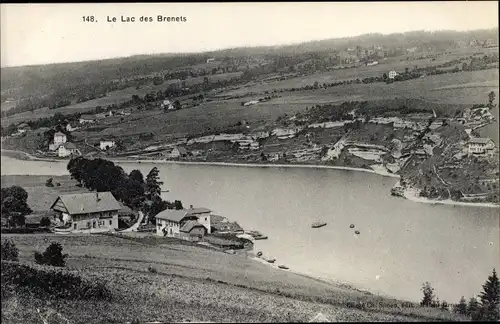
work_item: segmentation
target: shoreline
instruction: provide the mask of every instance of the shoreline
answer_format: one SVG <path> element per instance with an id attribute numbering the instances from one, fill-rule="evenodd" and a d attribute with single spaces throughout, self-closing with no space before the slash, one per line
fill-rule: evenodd
<path id="1" fill-rule="evenodd" d="M 377 171 L 372 169 L 338 166 L 303 164 L 259 164 L 245 163 L 223 162 L 182 161 L 164 160 L 152 160 L 130 159 L 124 158 L 122 159 L 108 159 L 115 163 L 140 163 L 163 164 L 192 165 L 224 166 L 227 167 L 249 167 L 272 168 L 302 168 L 325 169 L 364 172 L 397 179 L 400 179 L 400 175 Z M 475 202 L 464 202 L 454 201 L 450 199 L 444 200 L 433 200 L 417 196 L 416 189 L 410 188 L 404 189 L 403 198 L 413 202 L 426 204 L 471 207 L 494 208 L 500 208 L 500 204 Z M 24 155 L 28 157 L 28 160 L 34 161 L 57 162 L 66 162 L 70 160 L 66 159 L 47 159 L 35 157 L 25 152 L 3 149 L 0 152 L 13 153 L 19 155 Z M 24 160 L 9 155 L 8 157 L 19 160 Z"/>

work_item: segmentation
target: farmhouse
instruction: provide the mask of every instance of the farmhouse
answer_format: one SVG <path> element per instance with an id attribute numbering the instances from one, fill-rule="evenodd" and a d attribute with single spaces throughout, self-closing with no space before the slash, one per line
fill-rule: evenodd
<path id="1" fill-rule="evenodd" d="M 103 150 L 108 150 L 110 148 L 114 147 L 116 144 L 116 142 L 112 140 L 101 139 L 100 142 L 100 149 Z"/>
<path id="2" fill-rule="evenodd" d="M 56 132 L 54 135 L 52 144 L 49 144 L 49 150 L 52 151 L 58 150 L 61 145 L 67 142 L 67 137 L 64 133 L 60 132 Z"/>
<path id="3" fill-rule="evenodd" d="M 81 155 L 81 154 L 80 150 L 76 147 L 76 145 L 70 142 L 66 142 L 68 143 L 60 144 L 57 150 L 58 156 L 61 157 L 65 157 L 73 155 Z"/>
<path id="4" fill-rule="evenodd" d="M 173 110 L 174 108 L 174 107 L 170 100 L 166 99 L 162 101 L 161 107 L 162 109 L 167 108 L 169 110 Z"/>
<path id="5" fill-rule="evenodd" d="M 389 79 L 394 79 L 398 74 L 396 71 L 392 70 L 393 71 L 389 71 L 388 76 Z"/>
<path id="6" fill-rule="evenodd" d="M 79 119 L 79 123 L 82 124 L 88 124 L 93 123 L 97 120 L 96 119 L 94 116 L 90 115 L 82 115 Z"/>
<path id="7" fill-rule="evenodd" d="M 482 156 L 487 155 L 491 156 L 494 155 L 495 147 L 495 143 L 489 138 L 471 138 L 468 143 L 467 148 L 468 154 L 471 155 L 477 155 Z"/>
<path id="8" fill-rule="evenodd" d="M 192 205 L 190 209 L 174 210 L 168 209 L 161 212 L 155 216 L 156 220 L 156 233 L 160 236 L 164 236 L 179 237 L 181 234 L 181 229 L 183 229 L 183 233 L 188 233 L 195 228 L 193 227 L 184 227 L 187 221 L 194 221 L 204 227 L 207 233 L 211 234 L 211 217 L 210 219 L 211 210 L 202 207 L 198 208 L 192 208 Z M 198 233 L 199 229 L 194 232 Z"/>
<path id="9" fill-rule="evenodd" d="M 178 147 L 174 147 L 174 148 L 170 154 L 170 157 L 174 158 L 183 157 L 187 157 L 188 153 L 186 149 L 183 147 L 182 147 L 176 146 Z"/>
<path id="10" fill-rule="evenodd" d="M 21 134 L 31 130 L 30 126 L 25 123 L 20 123 L 22 124 L 18 125 L 17 130 L 19 134 Z"/>
<path id="11" fill-rule="evenodd" d="M 118 212 L 122 207 L 110 192 L 96 192 L 94 193 L 85 193 L 61 195 L 55 200 L 50 209 L 56 212 L 60 219 L 65 225 L 69 225 L 72 231 L 97 229 L 104 230 L 113 230 L 118 228 Z"/>
<path id="12" fill-rule="evenodd" d="M 66 126 L 66 130 L 69 132 L 75 131 L 76 130 L 80 128 L 75 125 L 76 124 L 69 123 Z"/>

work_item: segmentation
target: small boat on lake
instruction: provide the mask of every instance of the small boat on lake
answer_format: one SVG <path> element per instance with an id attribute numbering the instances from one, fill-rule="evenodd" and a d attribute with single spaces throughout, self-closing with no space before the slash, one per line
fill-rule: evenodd
<path id="1" fill-rule="evenodd" d="M 272 258 L 265 260 L 269 263 L 273 263 L 277 260 L 273 258 Z"/>
<path id="2" fill-rule="evenodd" d="M 278 268 L 288 270 L 289 268 L 287 266 L 283 265 L 279 265 Z"/>
<path id="3" fill-rule="evenodd" d="M 324 226 L 328 224 L 325 222 L 316 222 L 314 223 L 313 223 L 311 227 L 314 228 L 319 228 Z"/>
<path id="4" fill-rule="evenodd" d="M 357 235 L 361 234 L 360 233 L 360 231 L 356 230 L 355 233 Z"/>

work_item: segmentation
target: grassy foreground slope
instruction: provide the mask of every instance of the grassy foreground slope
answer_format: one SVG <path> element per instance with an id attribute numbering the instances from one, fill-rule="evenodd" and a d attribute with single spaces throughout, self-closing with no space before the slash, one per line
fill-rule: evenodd
<path id="1" fill-rule="evenodd" d="M 60 242 L 64 248 L 63 252 L 69 254 L 65 271 L 78 273 L 82 278 L 92 281 L 104 282 L 113 295 L 111 301 L 75 300 L 47 300 L 40 298 L 31 299 L 18 295 L 2 301 L 2 323 L 42 323 L 36 309 L 57 312 L 72 323 L 124 323 L 136 319 L 141 322 L 152 321 L 187 321 L 248 322 L 263 321 L 267 322 L 308 321 L 320 311 L 332 321 L 382 321 L 460 320 L 447 311 L 416 307 L 410 303 L 376 296 L 356 290 L 327 283 L 289 272 L 276 269 L 252 260 L 243 254 L 231 255 L 203 247 L 161 238 L 132 238 L 97 235 L 58 236 L 49 234 L 31 235 L 2 235 L 2 239 L 12 239 L 20 250 L 19 263 L 33 264 L 33 251 L 42 251 L 53 241 Z M 156 272 L 149 272 L 148 267 L 154 268 Z"/>

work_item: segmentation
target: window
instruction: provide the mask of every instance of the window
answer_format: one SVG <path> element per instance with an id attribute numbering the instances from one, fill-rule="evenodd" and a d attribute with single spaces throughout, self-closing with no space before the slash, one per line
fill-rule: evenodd
<path id="1" fill-rule="evenodd" d="M 112 220 L 109 220 L 109 225 L 112 225 Z"/>
<path id="2" fill-rule="evenodd" d="M 87 222 L 87 228 L 90 228 L 91 226 L 91 222 Z"/>
<path id="3" fill-rule="evenodd" d="M 205 221 L 207 221 L 207 217 L 205 217 Z"/>
<path id="4" fill-rule="evenodd" d="M 73 226 L 74 229 L 77 229 L 77 223 L 74 223 Z"/>

